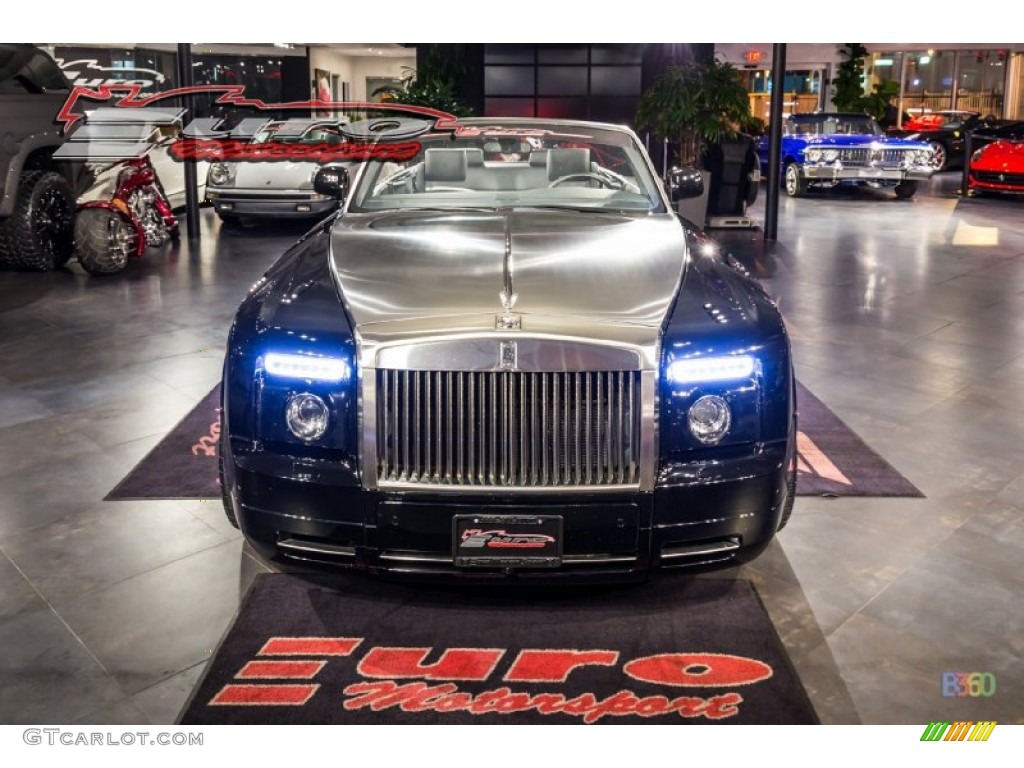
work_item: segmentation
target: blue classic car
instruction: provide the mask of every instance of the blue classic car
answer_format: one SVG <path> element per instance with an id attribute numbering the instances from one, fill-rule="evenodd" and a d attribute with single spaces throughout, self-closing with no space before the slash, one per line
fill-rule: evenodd
<path id="1" fill-rule="evenodd" d="M 928 179 L 934 171 L 933 151 L 928 143 L 886 136 L 874 119 L 864 114 L 816 113 L 791 115 L 785 122 L 781 150 L 784 187 L 789 197 L 803 196 L 809 188 L 830 188 L 842 184 L 892 188 L 899 199 L 909 199 L 916 193 L 918 181 Z M 768 166 L 769 138 L 765 136 L 758 141 L 757 151 L 762 164 Z"/>

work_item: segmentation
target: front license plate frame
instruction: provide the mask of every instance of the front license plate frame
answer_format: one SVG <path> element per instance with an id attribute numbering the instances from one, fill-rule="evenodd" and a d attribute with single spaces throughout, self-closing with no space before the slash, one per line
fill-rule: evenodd
<path id="1" fill-rule="evenodd" d="M 564 518 L 560 515 L 483 514 L 454 515 L 452 542 L 453 562 L 456 567 L 513 569 L 524 568 L 558 568 L 562 563 Z"/>

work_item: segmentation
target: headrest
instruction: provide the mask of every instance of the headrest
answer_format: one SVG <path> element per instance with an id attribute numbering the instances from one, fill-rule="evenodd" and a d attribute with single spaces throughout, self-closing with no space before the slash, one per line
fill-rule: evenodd
<path id="1" fill-rule="evenodd" d="M 547 165 L 548 150 L 536 150 L 529 156 L 529 163 L 531 167 L 546 167 Z"/>
<path id="2" fill-rule="evenodd" d="M 550 149 L 547 154 L 547 173 L 549 182 L 567 176 L 591 172 L 590 159 L 590 149 L 573 149 Z"/>
<path id="3" fill-rule="evenodd" d="M 424 180 L 428 182 L 432 181 L 459 182 L 465 181 L 467 176 L 467 158 L 465 150 L 459 149 L 426 149 L 424 163 Z"/>
<path id="4" fill-rule="evenodd" d="M 528 142 L 523 140 L 507 140 L 503 142 L 495 139 L 492 139 L 485 142 L 482 150 L 488 154 L 520 154 L 525 155 L 530 153 L 533 149 L 532 145 Z"/>
<path id="5" fill-rule="evenodd" d="M 467 165 L 470 167 L 479 167 L 483 165 L 484 159 L 484 155 L 483 150 L 476 148 L 472 148 L 464 150 L 467 160 Z"/>

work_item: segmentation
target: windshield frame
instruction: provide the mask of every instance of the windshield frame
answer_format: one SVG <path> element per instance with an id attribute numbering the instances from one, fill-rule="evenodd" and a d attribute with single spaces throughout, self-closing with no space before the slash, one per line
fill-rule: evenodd
<path id="1" fill-rule="evenodd" d="M 832 137 L 837 136 L 866 136 L 881 137 L 885 135 L 876 119 L 868 115 L 822 113 L 824 114 L 800 115 L 792 115 L 785 121 L 786 135 L 794 136 Z M 855 133 L 832 131 L 826 132 L 825 128 L 830 124 L 837 125 L 843 121 L 847 122 L 864 121 L 871 132 L 863 133 Z M 813 133 L 795 130 L 798 124 L 815 124 L 818 129 Z"/>
<path id="2" fill-rule="evenodd" d="M 480 118 L 472 121 L 459 121 L 459 127 L 466 129 L 463 137 L 458 129 L 452 134 L 437 132 L 420 137 L 423 151 L 405 166 L 410 169 L 423 162 L 423 152 L 430 148 L 470 149 L 479 148 L 473 141 L 482 141 L 494 136 L 509 137 L 519 136 L 551 141 L 578 140 L 598 146 L 613 146 L 622 150 L 635 176 L 625 178 L 635 183 L 640 191 L 624 190 L 647 200 L 645 206 L 587 204 L 586 199 L 545 198 L 530 194 L 544 188 L 537 187 L 509 190 L 467 190 L 466 194 L 451 192 L 424 196 L 423 205 L 400 204 L 392 206 L 372 204 L 388 196 L 377 193 L 383 161 L 361 162 L 355 170 L 345 204 L 344 213 L 377 213 L 422 210 L 459 212 L 469 209 L 490 210 L 511 209 L 534 210 L 572 210 L 595 213 L 612 213 L 624 215 L 670 214 L 672 207 L 666 196 L 663 181 L 658 175 L 645 149 L 634 132 L 624 127 L 598 123 L 520 118 L 487 120 Z M 529 160 L 507 162 L 509 166 L 529 167 Z M 504 161 L 484 161 L 492 168 Z M 394 198 L 404 197 L 407 201 L 409 196 L 396 194 Z"/>

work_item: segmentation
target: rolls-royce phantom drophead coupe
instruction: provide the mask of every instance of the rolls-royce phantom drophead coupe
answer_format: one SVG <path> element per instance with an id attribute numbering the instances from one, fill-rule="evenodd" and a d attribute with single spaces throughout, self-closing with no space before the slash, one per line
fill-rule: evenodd
<path id="1" fill-rule="evenodd" d="M 405 152 L 383 153 L 353 169 L 324 166 L 315 187 L 341 200 L 339 210 L 302 238 L 256 283 L 238 311 L 229 339 L 222 389 L 221 474 L 226 513 L 263 557 L 363 567 L 376 572 L 523 580 L 562 577 L 624 579 L 667 566 L 723 566 L 759 555 L 790 516 L 795 488 L 795 402 L 789 339 L 778 311 L 760 284 L 673 210 L 678 199 L 701 192 L 700 175 L 676 169 L 661 181 L 633 131 L 610 125 L 565 121 L 467 119 L 442 131 L 435 123 L 411 132 L 383 124 L 376 142 L 398 134 Z"/>

